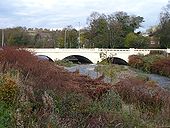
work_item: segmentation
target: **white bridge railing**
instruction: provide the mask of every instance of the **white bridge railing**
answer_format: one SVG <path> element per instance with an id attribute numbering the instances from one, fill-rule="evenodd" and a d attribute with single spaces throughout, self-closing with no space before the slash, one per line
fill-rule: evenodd
<path id="1" fill-rule="evenodd" d="M 104 49 L 98 48 L 89 48 L 91 49 L 85 48 L 81 48 L 73 49 L 69 48 L 71 49 L 67 48 L 69 49 L 63 48 L 27 48 L 28 50 L 35 51 L 40 51 L 53 52 L 57 51 L 62 52 L 67 52 L 65 51 L 70 52 L 77 51 L 75 52 L 82 51 L 90 51 L 88 52 L 96 51 L 100 51 L 98 52 L 102 51 L 115 52 L 125 52 L 132 51 L 139 52 L 143 52 L 147 51 L 145 52 L 152 51 L 164 51 L 168 53 L 170 53 L 170 49 L 169 48 L 165 49 L 137 49 L 133 48 L 125 49 L 106 49 L 102 48 Z"/>

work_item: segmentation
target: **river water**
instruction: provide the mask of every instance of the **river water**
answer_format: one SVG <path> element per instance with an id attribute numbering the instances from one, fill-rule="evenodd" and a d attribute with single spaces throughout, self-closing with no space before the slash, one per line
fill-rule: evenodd
<path id="1" fill-rule="evenodd" d="M 163 76 L 162 76 L 155 74 L 148 74 L 150 80 L 154 80 L 155 81 L 161 86 L 165 88 L 170 89 L 170 78 Z"/>
<path id="2" fill-rule="evenodd" d="M 97 65 L 95 64 L 89 64 L 87 65 L 78 65 L 71 67 L 65 67 L 65 69 L 71 72 L 76 72 L 74 71 L 79 70 L 79 73 L 84 75 L 88 75 L 89 76 L 93 79 L 97 78 L 98 77 L 102 75 L 94 70 Z M 161 87 L 168 89 L 170 89 L 170 78 L 162 76 L 155 74 L 149 74 L 143 73 L 143 74 L 147 75 L 149 79 L 154 81 L 158 83 Z M 105 77 L 104 80 L 106 82 L 111 82 L 111 79 L 107 77 Z"/>
<path id="3" fill-rule="evenodd" d="M 78 65 L 71 67 L 66 67 L 64 68 L 71 72 L 76 72 L 74 71 L 79 70 L 79 73 L 84 75 L 88 75 L 89 76 L 93 79 L 97 78 L 98 77 L 102 75 L 95 71 L 94 70 L 97 65 L 93 64 L 88 64 L 86 65 Z"/>

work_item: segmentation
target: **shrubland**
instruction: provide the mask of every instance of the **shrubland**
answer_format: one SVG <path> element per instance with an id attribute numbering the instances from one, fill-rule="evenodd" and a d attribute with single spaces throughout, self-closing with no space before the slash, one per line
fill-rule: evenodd
<path id="1" fill-rule="evenodd" d="M 87 76 L 80 75 L 78 71 L 73 73 L 68 72 L 54 63 L 40 60 L 32 53 L 23 49 L 15 48 L 2 48 L 0 51 L 0 75 L 1 73 L 0 82 L 0 127 L 3 128 L 13 127 L 26 128 L 73 128 L 77 127 L 98 128 L 121 127 L 129 128 L 134 127 L 156 127 L 169 125 L 170 113 L 170 104 L 169 93 L 158 86 L 153 81 L 140 80 L 136 78 L 125 78 L 113 85 L 102 82 L 102 76 L 96 79 L 92 79 Z"/>
<path id="2" fill-rule="evenodd" d="M 170 77 L 170 57 L 167 57 L 161 54 L 149 54 L 144 56 L 142 55 L 133 55 L 129 56 L 129 64 L 131 67 L 139 69 L 149 73 L 154 73 L 162 75 L 169 77 Z"/>

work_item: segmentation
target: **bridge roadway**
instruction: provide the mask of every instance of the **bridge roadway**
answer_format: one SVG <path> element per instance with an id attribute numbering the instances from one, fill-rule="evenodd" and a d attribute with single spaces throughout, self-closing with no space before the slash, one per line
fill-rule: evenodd
<path id="1" fill-rule="evenodd" d="M 61 60 L 69 56 L 77 55 L 80 56 L 84 57 L 88 59 L 93 63 L 96 63 L 101 61 L 109 57 L 114 57 L 122 59 L 127 62 L 128 62 L 128 58 L 130 55 L 134 55 L 141 54 L 145 55 L 150 53 L 150 51 L 157 51 L 157 50 L 161 51 L 165 51 L 166 53 L 170 53 L 170 49 L 136 49 L 132 48 L 128 49 L 102 49 L 98 48 L 88 49 L 81 48 L 77 49 L 69 49 L 51 48 L 29 48 L 26 50 L 33 52 L 37 55 L 45 56 L 50 58 L 54 61 L 57 60 Z"/>

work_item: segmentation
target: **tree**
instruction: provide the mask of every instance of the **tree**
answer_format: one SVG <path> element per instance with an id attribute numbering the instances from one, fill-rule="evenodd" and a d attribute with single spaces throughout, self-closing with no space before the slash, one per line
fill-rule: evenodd
<path id="1" fill-rule="evenodd" d="M 41 42 L 42 38 L 40 34 L 41 33 L 37 33 L 34 37 L 34 46 L 32 47 L 41 47 Z"/>
<path id="2" fill-rule="evenodd" d="M 89 25 L 89 33 L 90 33 L 88 38 L 91 43 L 94 44 L 94 47 L 105 48 L 121 48 L 125 47 L 124 45 L 124 41 L 127 34 L 131 32 L 135 32 L 133 31 L 141 26 L 140 25 L 143 21 L 143 17 L 131 15 L 129 15 L 125 12 L 117 12 L 113 14 L 110 15 L 100 14 L 96 12 L 93 12 L 88 19 Z"/>
<path id="3" fill-rule="evenodd" d="M 110 14 L 108 18 L 109 30 L 109 43 L 111 48 L 120 48 L 124 47 L 124 38 L 125 36 L 122 24 L 115 19 L 115 15 L 111 14 L 111 16 Z"/>
<path id="4" fill-rule="evenodd" d="M 109 15 L 110 27 L 111 32 L 112 30 L 112 35 L 114 38 L 114 47 L 120 48 L 124 47 L 124 41 L 127 34 L 133 32 L 142 25 L 140 25 L 143 21 L 143 17 L 133 15 L 131 16 L 129 15 L 125 12 L 116 12 L 116 13 L 111 15 L 110 17 Z"/>
<path id="5" fill-rule="evenodd" d="M 90 38 L 90 32 L 88 28 L 84 28 L 80 30 L 80 46 L 84 48 L 91 48 L 92 46 L 91 47 L 92 43 L 90 41 L 89 36 Z"/>
<path id="6" fill-rule="evenodd" d="M 156 33 L 160 40 L 160 47 L 163 48 L 169 48 L 170 46 L 170 0 L 167 5 L 163 10 L 160 15 L 160 22 L 159 27 L 157 31 L 157 33 Z"/>
<path id="7" fill-rule="evenodd" d="M 78 39 L 78 31 L 76 29 L 70 28 L 72 29 L 68 30 L 68 48 L 79 48 L 80 47 L 79 44 L 80 46 Z"/>
<path id="8" fill-rule="evenodd" d="M 91 46 L 101 48 L 107 48 L 109 46 L 108 41 L 108 25 L 107 18 L 105 14 L 100 14 L 96 12 L 93 12 L 90 16 L 88 20 L 89 24 L 89 33 L 90 31 L 89 37 L 90 35 L 89 39 L 92 44 Z"/>
<path id="9" fill-rule="evenodd" d="M 24 46 L 29 44 L 30 42 L 30 37 L 26 29 L 27 28 L 21 27 L 18 27 L 14 28 L 5 30 L 7 31 L 6 34 L 6 41 L 7 45 L 12 46 Z"/>
<path id="10" fill-rule="evenodd" d="M 149 39 L 148 38 L 138 34 L 134 33 L 130 32 L 132 33 L 127 34 L 126 38 L 125 39 L 125 47 L 130 48 L 148 48 L 149 44 Z"/>
<path id="11" fill-rule="evenodd" d="M 78 37 L 78 31 L 71 26 L 67 26 L 67 28 L 64 28 L 62 31 L 63 35 L 64 47 L 67 48 L 78 48 L 79 47 L 78 44 L 79 46 Z"/>

